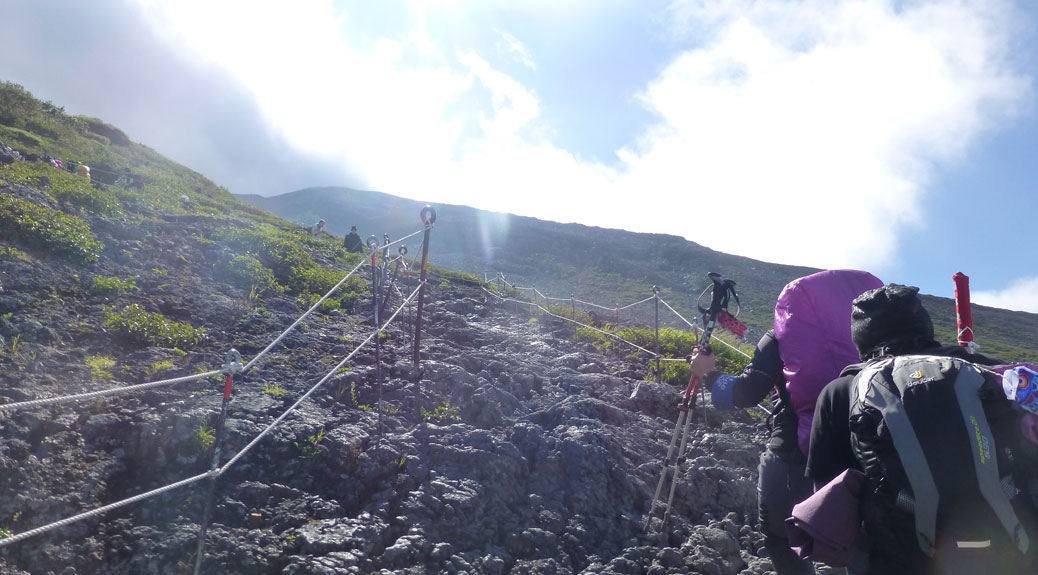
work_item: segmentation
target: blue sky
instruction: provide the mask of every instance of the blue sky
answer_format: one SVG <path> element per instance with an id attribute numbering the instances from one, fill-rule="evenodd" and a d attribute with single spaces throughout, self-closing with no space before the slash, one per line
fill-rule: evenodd
<path id="1" fill-rule="evenodd" d="M 925 293 L 951 297 L 955 271 L 971 276 L 974 302 L 1038 313 L 1038 256 L 1034 255 L 1038 129 L 1036 102 L 1036 16 L 1031 2 L 1000 0 L 760 0 L 440 1 L 260 2 L 201 0 L 99 0 L 95 2 L 14 0 L 0 23 L 0 76 L 77 113 L 103 117 L 139 140 L 239 193 L 278 194 L 309 186 L 340 185 L 554 220 L 678 235 L 720 251 L 786 264 L 868 269 L 886 281 L 920 286 Z"/>

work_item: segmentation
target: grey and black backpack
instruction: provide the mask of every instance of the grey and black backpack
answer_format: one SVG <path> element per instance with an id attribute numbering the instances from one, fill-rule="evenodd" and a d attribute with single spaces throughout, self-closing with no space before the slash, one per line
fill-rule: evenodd
<path id="1" fill-rule="evenodd" d="M 850 414 L 851 446 L 866 475 L 867 493 L 862 495 L 869 508 L 862 513 L 874 545 L 886 546 L 881 551 L 896 557 L 918 557 L 918 563 L 936 567 L 933 572 L 989 572 L 993 565 L 1027 565 L 1034 544 L 1028 534 L 1032 521 L 1029 505 L 1023 505 L 1014 481 L 1014 450 L 1019 438 L 1019 410 L 1005 398 L 998 379 L 987 376 L 979 366 L 953 357 L 912 355 L 876 358 L 862 365 L 852 384 Z"/>

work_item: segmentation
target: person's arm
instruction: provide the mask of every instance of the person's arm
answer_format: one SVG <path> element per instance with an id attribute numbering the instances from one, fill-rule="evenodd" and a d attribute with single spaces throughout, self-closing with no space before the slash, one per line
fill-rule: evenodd
<path id="1" fill-rule="evenodd" d="M 853 380 L 853 374 L 839 378 L 829 383 L 818 396 L 813 417 L 805 475 L 813 481 L 816 489 L 826 484 L 849 467 L 857 467 L 850 444 L 849 416 L 850 404 L 850 385 Z"/>
<path id="2" fill-rule="evenodd" d="M 783 385 L 784 379 L 782 372 L 783 364 L 779 354 L 778 341 L 770 329 L 758 342 L 753 358 L 740 376 L 732 376 L 714 371 L 706 374 L 703 383 L 711 391 L 713 404 L 719 407 L 738 408 L 747 408 L 756 405 L 767 396 L 776 385 Z"/>

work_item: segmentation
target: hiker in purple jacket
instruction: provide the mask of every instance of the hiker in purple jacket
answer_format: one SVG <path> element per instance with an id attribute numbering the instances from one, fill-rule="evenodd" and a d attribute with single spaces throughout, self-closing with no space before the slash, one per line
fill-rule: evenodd
<path id="1" fill-rule="evenodd" d="M 699 376 L 711 394 L 712 403 L 718 407 L 745 408 L 754 406 L 774 391 L 776 407 L 770 419 L 771 435 L 758 467 L 758 511 L 766 547 L 777 572 L 782 575 L 815 573 L 812 563 L 799 558 L 790 548 L 784 520 L 790 516 L 793 505 L 812 493 L 812 485 L 804 474 L 812 418 L 817 394 L 847 365 L 859 361 L 850 332 L 851 301 L 864 292 L 882 285 L 881 281 L 867 272 L 852 270 L 828 270 L 797 279 L 784 287 L 775 306 L 774 327 L 760 339 L 751 362 L 739 377 L 713 372 L 713 356 L 696 354 L 689 365 L 693 375 Z"/>

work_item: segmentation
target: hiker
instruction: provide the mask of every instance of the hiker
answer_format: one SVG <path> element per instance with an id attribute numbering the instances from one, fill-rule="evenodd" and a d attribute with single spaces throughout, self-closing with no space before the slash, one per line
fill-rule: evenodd
<path id="1" fill-rule="evenodd" d="M 1002 363 L 959 346 L 943 347 L 935 340 L 932 321 L 914 287 L 891 284 L 866 292 L 854 300 L 850 332 L 863 363 L 850 366 L 820 393 L 812 426 L 806 474 L 819 486 L 849 469 L 864 473 L 858 508 L 869 540 L 868 567 L 870 574 L 988 573 L 1028 573 L 1038 538 L 1033 528 L 1033 505 L 1013 485 L 1027 485 L 1018 475 L 1025 466 L 1019 465 L 1020 409 L 1002 391 L 1001 376 L 978 366 Z"/>
<path id="2" fill-rule="evenodd" d="M 314 224 L 310 229 L 309 232 L 312 237 L 319 237 L 324 228 L 325 224 L 325 220 L 319 218 L 319 221 Z"/>
<path id="3" fill-rule="evenodd" d="M 812 493 L 812 484 L 803 476 L 812 418 L 817 394 L 845 366 L 858 360 L 850 332 L 851 301 L 865 291 L 883 285 L 873 274 L 855 270 L 828 270 L 797 279 L 784 286 L 775 306 L 774 325 L 759 341 L 751 362 L 739 377 L 719 374 L 713 370 L 713 356 L 697 353 L 692 358 L 690 370 L 711 393 L 712 404 L 719 407 L 753 407 L 774 390 L 778 402 L 770 419 L 771 434 L 765 451 L 761 454 L 759 467 L 758 510 L 766 547 L 776 571 L 781 575 L 814 573 L 812 562 L 798 558 L 790 549 L 784 521 L 790 514 L 793 505 Z"/>
<path id="4" fill-rule="evenodd" d="M 363 242 L 358 233 L 356 226 L 351 226 L 350 232 L 344 237 L 344 248 L 351 253 L 363 253 Z"/>
<path id="5" fill-rule="evenodd" d="M 76 173 L 80 176 L 85 178 L 89 181 L 91 181 L 91 177 L 90 170 L 89 166 L 82 164 L 78 164 L 76 167 Z"/>

